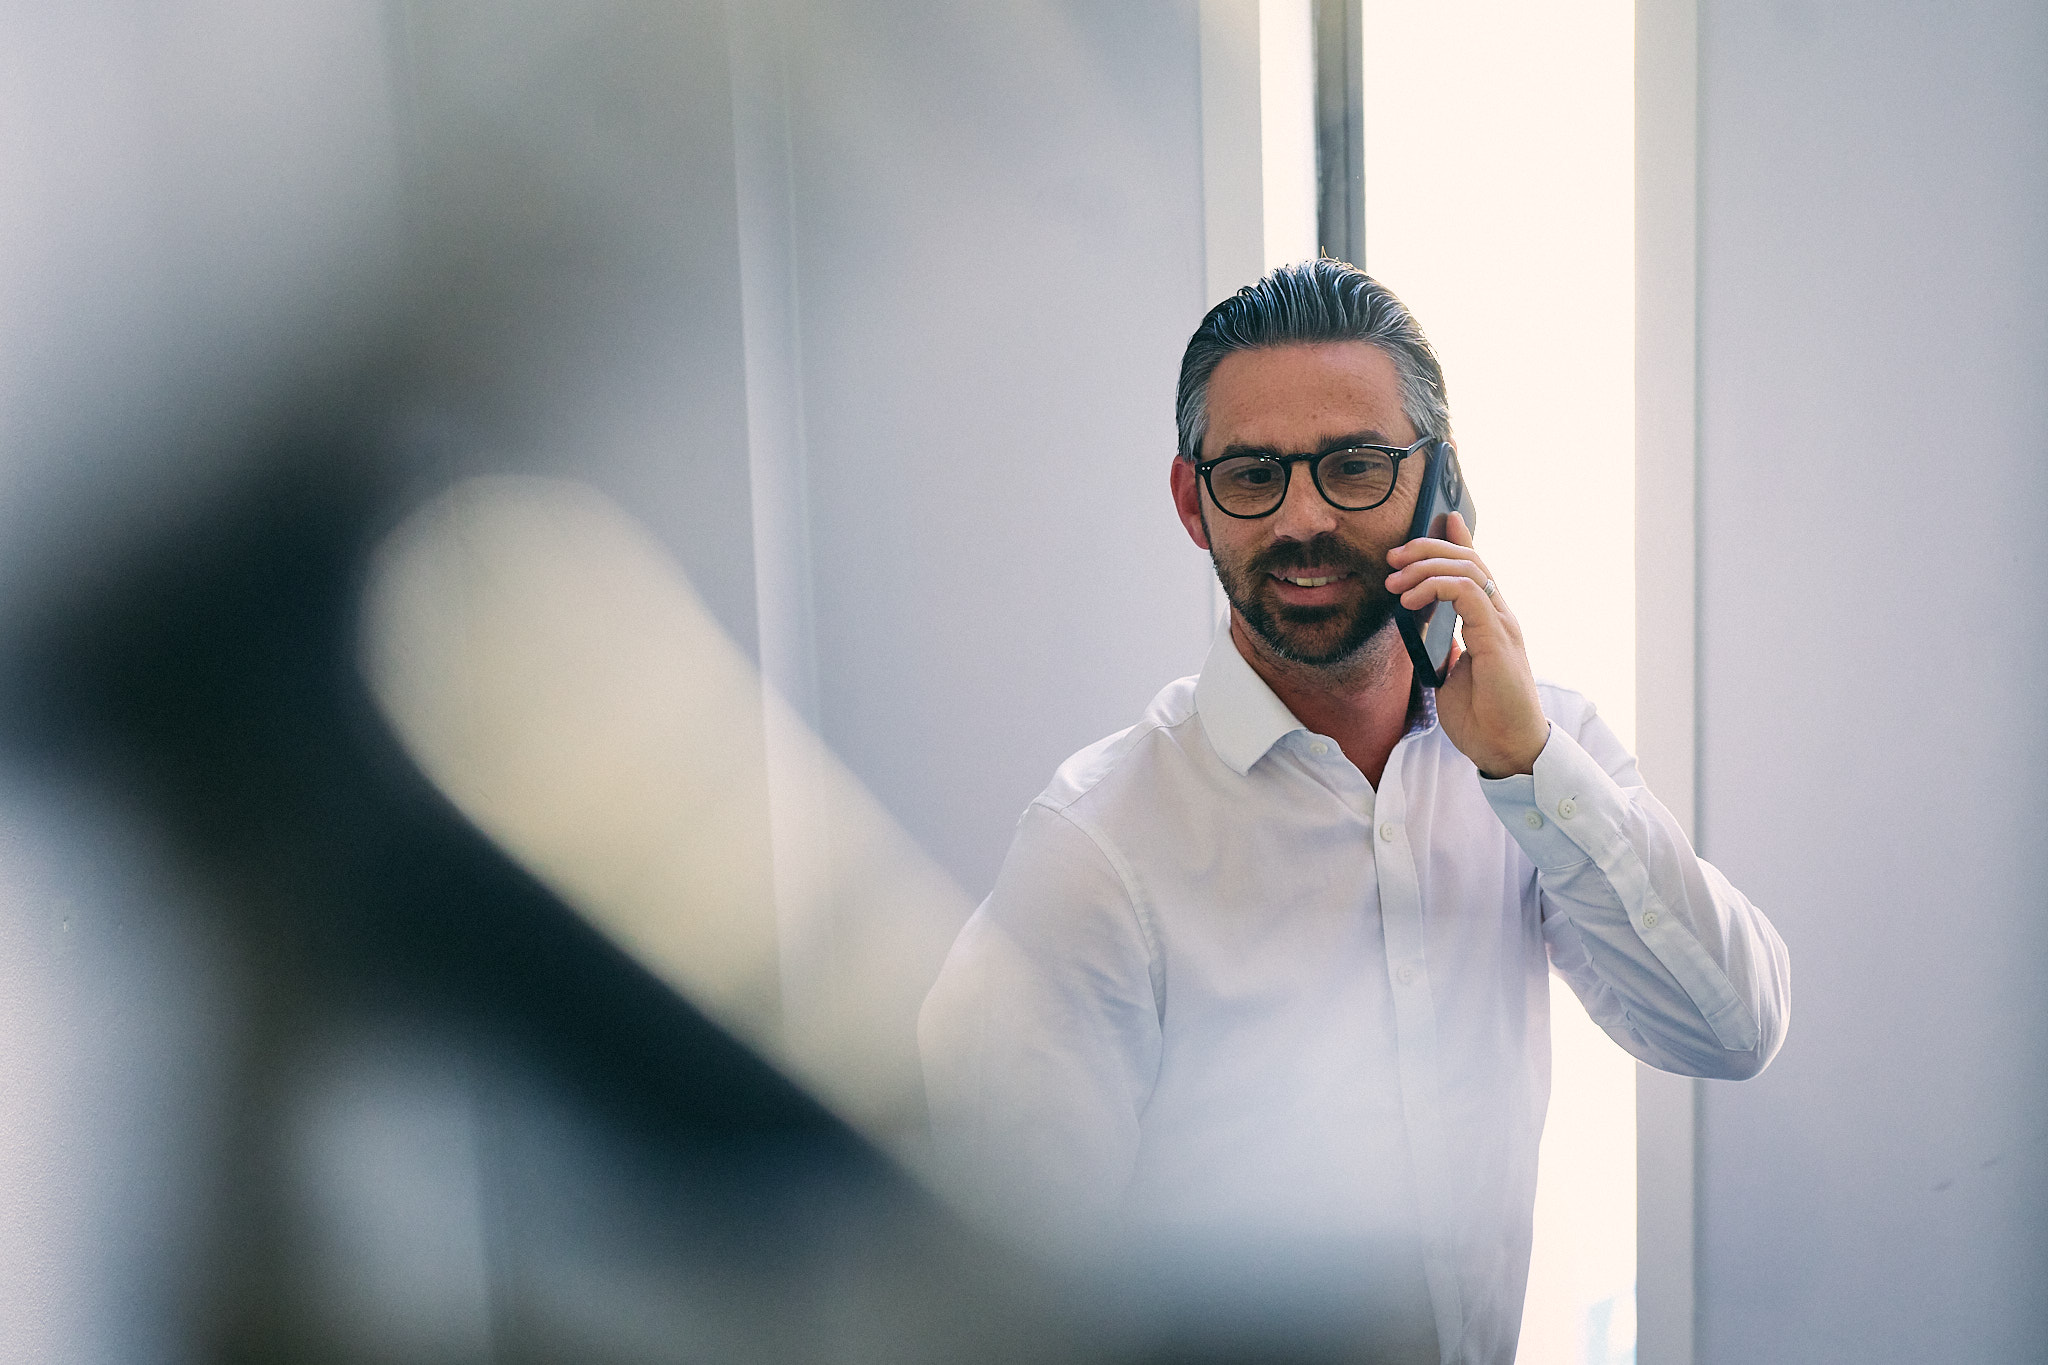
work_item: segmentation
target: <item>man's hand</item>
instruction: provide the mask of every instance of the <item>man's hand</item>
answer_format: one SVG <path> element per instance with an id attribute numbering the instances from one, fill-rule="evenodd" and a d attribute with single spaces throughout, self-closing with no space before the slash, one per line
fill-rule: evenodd
<path id="1" fill-rule="evenodd" d="M 1388 562 L 1394 569 L 1385 582 L 1405 607 L 1417 611 L 1433 601 L 1451 602 L 1462 620 L 1463 647 L 1454 646 L 1445 683 L 1436 694 L 1437 715 L 1449 740 L 1489 778 L 1529 773 L 1549 737 L 1519 624 L 1496 587 L 1491 595 L 1482 587 L 1492 581 L 1461 515 L 1452 512 L 1446 520 L 1447 539 L 1417 538 L 1388 552 Z"/>

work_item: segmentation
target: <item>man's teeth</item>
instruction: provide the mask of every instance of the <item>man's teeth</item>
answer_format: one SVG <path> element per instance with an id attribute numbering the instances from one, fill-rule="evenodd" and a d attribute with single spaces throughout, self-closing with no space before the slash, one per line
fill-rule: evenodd
<path id="1" fill-rule="evenodd" d="M 1337 576 L 1313 577 L 1312 578 L 1294 577 L 1285 577 L 1285 580 L 1297 586 L 1310 588 L 1323 586 L 1335 581 Z"/>

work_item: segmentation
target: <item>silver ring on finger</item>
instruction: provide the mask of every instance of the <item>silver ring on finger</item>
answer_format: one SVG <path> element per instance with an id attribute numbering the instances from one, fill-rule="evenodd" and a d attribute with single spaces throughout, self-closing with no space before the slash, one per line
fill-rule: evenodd
<path id="1" fill-rule="evenodd" d="M 1497 597 L 1498 589 L 1494 580 L 1488 577 L 1481 586 L 1483 593 L 1491 600 Z"/>

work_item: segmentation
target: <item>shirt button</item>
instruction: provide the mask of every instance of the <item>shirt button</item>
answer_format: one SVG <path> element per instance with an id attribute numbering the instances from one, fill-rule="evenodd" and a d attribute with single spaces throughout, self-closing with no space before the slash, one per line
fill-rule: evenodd
<path id="1" fill-rule="evenodd" d="M 1542 828 L 1544 822 L 1540 813 L 1532 809 L 1525 813 L 1525 822 L 1528 827 L 1533 830 Z"/>
<path id="2" fill-rule="evenodd" d="M 1383 841 L 1392 842 L 1395 837 L 1395 827 L 1392 822 L 1381 824 L 1379 831 L 1380 836 Z"/>
<path id="3" fill-rule="evenodd" d="M 1400 985 L 1409 985 L 1413 983 L 1415 976 L 1415 969 L 1410 965 L 1402 965 L 1397 974 Z"/>
<path id="4" fill-rule="evenodd" d="M 1329 751 L 1327 744 L 1320 742 L 1315 742 L 1310 747 L 1310 752 L 1315 756 L 1319 757 L 1327 755 Z"/>
<path id="5" fill-rule="evenodd" d="M 1578 809 L 1575 799 L 1571 797 L 1561 799 L 1557 807 L 1559 818 L 1567 820 L 1572 819 Z"/>
<path id="6" fill-rule="evenodd" d="M 1651 910 L 1645 912 L 1642 918 L 1642 922 L 1645 928 L 1654 926 L 1658 921 L 1657 911 Z"/>

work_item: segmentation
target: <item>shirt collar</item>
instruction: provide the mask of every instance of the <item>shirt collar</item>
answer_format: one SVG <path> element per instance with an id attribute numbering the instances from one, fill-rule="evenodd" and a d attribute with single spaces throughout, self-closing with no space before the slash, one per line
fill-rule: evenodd
<path id="1" fill-rule="evenodd" d="M 1196 706 L 1214 751 L 1233 770 L 1243 776 L 1279 741 L 1292 732 L 1307 730 L 1240 654 L 1226 620 L 1217 632 L 1196 685 Z M 1429 729 L 1437 723 L 1434 689 L 1419 688 L 1421 706 L 1412 708 L 1404 736 Z"/>
<path id="2" fill-rule="evenodd" d="M 1285 735 L 1304 728 L 1237 650 L 1227 619 L 1217 632 L 1196 686 L 1196 706 L 1211 744 L 1221 759 L 1242 776 Z"/>

